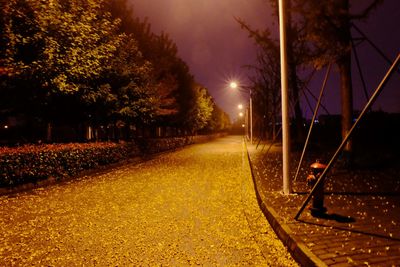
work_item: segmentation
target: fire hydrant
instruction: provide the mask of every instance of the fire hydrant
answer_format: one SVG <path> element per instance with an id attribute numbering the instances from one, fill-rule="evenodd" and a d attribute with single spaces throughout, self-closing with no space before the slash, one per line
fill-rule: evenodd
<path id="1" fill-rule="evenodd" d="M 317 216 L 325 213 L 327 210 L 324 206 L 324 181 L 321 181 L 318 186 L 314 192 L 313 198 L 312 201 L 311 214 Z M 321 174 L 322 174 L 326 167 L 326 165 L 321 163 L 317 160 L 316 162 L 310 165 L 311 170 L 310 173 L 307 178 L 307 184 L 312 188 L 313 188 Z"/>

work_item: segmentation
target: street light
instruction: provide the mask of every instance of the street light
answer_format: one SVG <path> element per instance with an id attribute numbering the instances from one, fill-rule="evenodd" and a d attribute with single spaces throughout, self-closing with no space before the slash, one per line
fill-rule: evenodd
<path id="1" fill-rule="evenodd" d="M 289 156 L 290 154 L 290 130 L 288 108 L 288 81 L 287 58 L 287 47 L 286 30 L 286 9 L 285 0 L 278 0 L 279 18 L 280 47 L 281 76 L 281 94 L 282 122 L 282 144 L 283 178 L 283 193 L 287 196 L 291 191 L 291 186 L 289 178 L 290 162 Z"/>
<path id="2" fill-rule="evenodd" d="M 248 91 L 250 95 L 249 101 L 250 117 L 250 142 L 252 145 L 253 141 L 253 127 L 252 116 L 253 118 L 252 109 L 252 94 L 251 87 L 238 86 L 240 85 L 237 82 L 233 81 L 229 83 L 229 85 L 231 89 L 238 89 L 240 87 L 244 88 L 248 88 L 250 90 Z M 242 109 L 244 105 L 240 104 L 238 106 L 239 109 Z"/>
<path id="3" fill-rule="evenodd" d="M 240 112 L 239 115 L 241 117 L 243 117 L 243 112 Z"/>

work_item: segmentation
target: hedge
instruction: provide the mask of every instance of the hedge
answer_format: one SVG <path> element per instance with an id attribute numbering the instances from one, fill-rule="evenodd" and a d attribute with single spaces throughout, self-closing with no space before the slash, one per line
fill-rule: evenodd
<path id="1" fill-rule="evenodd" d="M 84 170 L 94 169 L 99 166 L 118 162 L 124 159 L 131 157 L 141 156 L 144 154 L 152 154 L 185 146 L 190 144 L 206 142 L 218 137 L 227 135 L 224 133 L 209 135 L 147 139 L 139 139 L 132 143 L 126 143 L 120 144 L 108 142 L 92 143 L 80 143 L 66 144 L 26 145 L 14 148 L 6 147 L 0 147 L 0 188 L 11 187 L 23 184 L 34 183 L 44 179 L 53 178 L 58 180 L 69 176 L 73 176 Z"/>
<path id="2" fill-rule="evenodd" d="M 52 177 L 58 179 L 75 175 L 84 170 L 92 169 L 98 166 L 117 162 L 128 157 L 129 149 L 127 145 L 107 142 L 99 143 L 86 143 L 82 144 L 76 143 L 71 144 L 39 145 L 27 145 L 14 148 L 4 147 L 0 147 L 0 187 L 13 186 L 26 183 L 35 182 Z"/>

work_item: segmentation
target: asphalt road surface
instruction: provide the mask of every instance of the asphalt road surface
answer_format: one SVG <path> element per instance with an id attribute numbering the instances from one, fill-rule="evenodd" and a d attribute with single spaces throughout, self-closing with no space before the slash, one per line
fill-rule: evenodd
<path id="1" fill-rule="evenodd" d="M 187 266 L 193 265 L 216 266 L 297 266 L 294 261 L 269 226 L 257 204 L 244 144 L 240 136 L 231 136 L 207 143 L 187 147 L 174 152 L 159 155 L 152 159 L 138 164 L 130 164 L 68 182 L 15 195 L 0 197 L 0 266 Z"/>

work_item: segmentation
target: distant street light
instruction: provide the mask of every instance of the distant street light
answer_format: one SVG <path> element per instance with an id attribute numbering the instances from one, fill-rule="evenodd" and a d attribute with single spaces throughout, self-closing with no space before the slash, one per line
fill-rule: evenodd
<path id="1" fill-rule="evenodd" d="M 241 111 L 239 114 L 240 117 L 243 117 L 243 113 Z"/>
<path id="2" fill-rule="evenodd" d="M 250 119 L 250 142 L 252 145 L 253 141 L 253 126 L 252 119 L 253 115 L 252 110 L 252 92 L 250 87 L 239 86 L 239 85 L 237 82 L 233 81 L 231 83 L 230 81 L 229 87 L 232 89 L 239 89 L 239 87 L 243 88 L 242 90 L 243 92 L 243 89 L 247 88 L 250 96 L 249 99 Z M 238 106 L 239 109 L 242 109 L 244 105 L 240 104 Z"/>
<path id="3" fill-rule="evenodd" d="M 230 82 L 230 88 L 235 89 L 239 86 L 238 85 L 236 82 Z"/>

